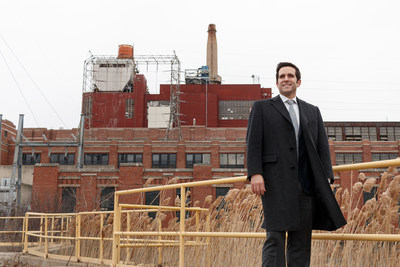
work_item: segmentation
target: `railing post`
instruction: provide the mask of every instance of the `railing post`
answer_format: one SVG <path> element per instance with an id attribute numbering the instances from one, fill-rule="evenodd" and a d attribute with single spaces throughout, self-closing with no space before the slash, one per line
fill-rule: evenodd
<path id="1" fill-rule="evenodd" d="M 77 213 L 76 216 L 76 237 L 75 253 L 76 259 L 79 263 L 80 259 L 80 246 L 81 228 L 81 214 Z"/>
<path id="2" fill-rule="evenodd" d="M 160 267 L 162 264 L 162 246 L 159 246 L 158 249 L 158 263 Z M 158 229 L 160 233 L 162 230 L 162 226 L 160 216 L 158 218 Z M 159 235 L 158 238 L 160 245 L 162 244 L 161 242 L 162 240 L 161 235 Z"/>
<path id="3" fill-rule="evenodd" d="M 114 215 L 113 236 L 112 257 L 112 266 L 115 267 L 119 264 L 120 250 L 120 236 L 115 233 L 120 231 L 121 217 L 121 212 L 120 210 L 118 200 L 119 202 L 119 196 L 117 192 L 115 192 L 114 199 Z"/>
<path id="4" fill-rule="evenodd" d="M 182 184 L 180 188 L 181 196 L 181 200 L 180 198 L 181 203 L 180 208 L 180 229 L 179 236 L 180 240 L 179 259 L 179 267 L 184 267 L 184 249 L 185 251 L 184 242 L 184 237 L 183 235 L 185 231 L 185 213 L 186 195 L 185 188 Z"/>
<path id="5" fill-rule="evenodd" d="M 199 211 L 196 210 L 195 217 L 196 215 L 196 232 L 199 232 L 200 228 L 199 220 L 200 221 L 199 215 Z M 196 249 L 196 266 L 200 266 L 199 259 L 199 249 Z M 196 237 L 196 246 L 200 244 L 200 237 Z"/>
<path id="6" fill-rule="evenodd" d="M 40 235 L 39 242 L 41 245 L 42 241 L 42 237 L 43 225 L 43 214 L 41 214 L 40 217 Z"/>
<path id="7" fill-rule="evenodd" d="M 54 230 L 55 232 L 54 227 L 55 216 L 53 215 L 51 218 L 51 223 L 52 221 L 51 226 L 51 236 L 54 236 Z M 52 237 L 51 239 L 51 243 L 54 243 L 54 239 Z"/>
<path id="8" fill-rule="evenodd" d="M 103 232 L 104 218 L 104 214 L 102 213 L 100 213 L 100 250 L 99 254 L 100 253 L 99 257 L 100 261 L 100 264 L 103 264 L 103 260 L 104 246 L 103 241 L 104 243 L 103 236 Z"/>
<path id="9" fill-rule="evenodd" d="M 130 232 L 130 221 L 131 223 L 130 213 L 128 213 L 130 212 L 126 213 L 127 220 L 125 221 L 127 221 L 127 225 L 126 230 L 128 232 Z M 128 261 L 129 247 L 126 247 L 125 252 L 126 254 L 125 261 Z M 126 239 L 129 239 L 130 237 L 131 236 L 127 236 Z"/>
<path id="10" fill-rule="evenodd" d="M 24 223 L 24 227 L 23 240 L 24 246 L 23 253 L 27 253 L 28 251 L 28 218 L 29 218 L 27 213 L 25 214 Z"/>
<path id="11" fill-rule="evenodd" d="M 210 239 L 209 235 L 206 239 L 207 248 L 206 249 L 206 266 L 209 267 L 211 266 L 211 252 L 210 243 Z M 211 229 L 210 222 L 210 215 L 208 212 L 206 219 L 206 232 L 210 232 L 210 227 Z"/>
<path id="12" fill-rule="evenodd" d="M 47 239 L 48 235 L 48 227 L 47 220 L 48 218 L 46 214 L 45 216 L 45 238 L 44 236 L 45 240 L 45 249 L 44 258 L 48 258 L 48 237 Z"/>

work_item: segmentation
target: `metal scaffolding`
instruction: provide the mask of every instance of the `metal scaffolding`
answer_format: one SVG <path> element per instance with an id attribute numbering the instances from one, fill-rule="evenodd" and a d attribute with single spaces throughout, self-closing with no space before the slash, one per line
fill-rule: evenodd
<path id="1" fill-rule="evenodd" d="M 157 66 L 157 70 L 159 65 L 169 65 L 171 69 L 170 94 L 170 115 L 166 131 L 165 140 L 178 140 L 182 139 L 179 105 L 180 101 L 180 73 L 181 69 L 179 60 L 174 51 L 174 55 L 134 55 L 134 74 L 138 73 L 138 66 L 141 65 L 149 66 L 150 65 Z M 111 61 L 113 60 L 118 61 L 117 56 L 94 56 L 92 55 L 84 62 L 83 93 L 95 91 L 94 78 L 94 64 L 99 61 Z M 91 110 L 90 106 L 92 105 L 90 97 L 88 99 L 84 99 L 84 108 L 83 113 L 87 118 L 91 118 Z"/>
<path id="2" fill-rule="evenodd" d="M 179 108 L 180 104 L 180 65 L 180 61 L 174 51 L 174 55 L 134 55 L 135 67 L 139 65 L 165 65 L 169 64 L 171 67 L 170 95 L 170 115 L 167 127 L 166 132 L 165 140 L 172 140 L 177 139 L 182 140 L 182 135 L 181 131 L 180 110 Z"/>
<path id="3" fill-rule="evenodd" d="M 84 135 L 84 117 L 85 116 L 81 115 L 81 120 L 79 128 L 79 137 L 72 135 L 72 141 L 48 141 L 47 137 L 43 133 L 43 141 L 31 141 L 23 135 L 24 123 L 24 115 L 20 113 L 17 134 L 15 141 L 15 146 L 12 170 L 11 177 L 11 184 L 9 192 L 9 206 L 8 213 L 10 217 L 11 215 L 13 202 L 12 197 L 15 189 L 16 193 L 16 197 L 15 206 L 18 210 L 21 204 L 21 196 L 22 174 L 22 151 L 23 147 L 31 147 L 33 152 L 34 147 L 49 147 L 49 156 L 51 153 L 51 147 L 65 147 L 67 150 L 67 147 L 78 147 L 78 157 L 76 165 L 78 169 L 83 167 L 83 157 Z"/>

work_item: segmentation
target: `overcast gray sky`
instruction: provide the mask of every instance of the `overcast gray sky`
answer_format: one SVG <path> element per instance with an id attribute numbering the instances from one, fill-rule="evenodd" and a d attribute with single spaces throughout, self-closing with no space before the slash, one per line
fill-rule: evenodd
<path id="1" fill-rule="evenodd" d="M 276 64 L 281 61 L 290 61 L 298 65 L 302 73 L 302 84 L 298 91 L 298 97 L 319 106 L 325 121 L 400 121 L 400 12 L 400 1 L 394 0 L 371 1 L 341 0 L 331 1 L 317 0 L 207 1 L 179 1 L 75 0 L 66 1 L 48 0 L 0 0 L 0 115 L 18 125 L 18 114 L 25 114 L 25 127 L 76 128 L 80 119 L 83 73 L 83 62 L 91 55 L 116 55 L 120 44 L 134 44 L 135 55 L 172 54 L 174 50 L 181 61 L 181 70 L 199 67 L 206 64 L 207 24 L 216 23 L 217 32 L 219 73 L 225 84 L 238 83 L 253 83 L 252 75 L 259 75 L 261 86 L 273 88 L 274 96 L 278 93 L 274 78 Z M 159 90 L 154 84 L 168 82 L 164 70 L 156 74 L 147 69 L 150 89 L 153 94 Z M 142 73 L 147 74 L 143 68 Z"/>

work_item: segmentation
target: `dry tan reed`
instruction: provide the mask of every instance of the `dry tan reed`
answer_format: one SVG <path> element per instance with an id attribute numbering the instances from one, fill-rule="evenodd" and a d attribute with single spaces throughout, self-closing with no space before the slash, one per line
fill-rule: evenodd
<path id="1" fill-rule="evenodd" d="M 335 196 L 343 212 L 347 218 L 348 224 L 335 232 L 337 233 L 366 234 L 400 234 L 399 227 L 399 206 L 400 176 L 396 168 L 391 168 L 378 179 L 367 177 L 363 174 L 358 175 L 359 181 L 354 184 L 351 190 L 338 188 Z M 311 266 L 326 266 L 330 267 L 343 266 L 386 266 L 391 267 L 400 266 L 400 244 L 392 242 L 313 240 L 312 247 L 312 261 Z M 230 190 L 225 197 L 220 197 L 212 202 L 212 196 L 207 196 L 203 202 L 203 207 L 209 205 L 209 213 L 211 217 L 210 232 L 265 232 L 261 227 L 263 215 L 261 200 L 253 194 L 249 188 Z M 210 238 L 207 246 L 207 238 L 185 238 L 185 241 L 198 241 L 201 245 L 185 246 L 185 266 L 206 266 L 209 260 L 212 267 L 227 266 L 261 266 L 261 250 L 264 239 L 222 238 Z M 156 267 L 160 260 L 163 266 L 178 266 L 179 248 L 175 242 L 175 246 L 163 247 L 160 256 L 158 247 L 150 246 L 155 243 L 158 237 L 137 237 L 131 237 L 130 243 L 138 243 L 140 239 L 143 247 L 127 248 L 121 248 L 121 259 L 131 264 L 152 264 Z M 157 212 L 155 219 L 150 218 L 146 212 L 132 212 L 122 216 L 122 229 L 133 231 L 157 231 L 162 223 L 162 231 L 179 231 L 179 223 L 175 212 Z M 100 219 L 98 215 L 84 215 L 82 219 L 82 226 L 81 235 L 108 238 L 112 238 L 112 230 L 113 216 L 109 215 L 104 221 L 103 230 L 100 234 Z M 99 241 L 82 241 L 81 250 L 81 255 L 87 257 L 99 257 Z M 180 205 L 180 198 L 173 199 L 165 197 L 165 192 L 160 193 L 160 204 L 165 205 Z M 196 231 L 196 218 L 194 212 L 185 222 L 186 231 Z M 363 203 L 363 192 L 370 192 L 373 186 L 377 187 L 376 196 Z M 201 212 L 199 226 L 201 231 L 206 231 L 207 227 L 206 218 L 206 212 Z M 111 241 L 106 241 L 104 248 L 104 257 L 111 259 Z M 162 237 L 167 242 L 179 241 L 177 237 Z M 197 200 L 192 206 L 200 206 Z M 70 234 L 75 234 L 72 226 Z"/>

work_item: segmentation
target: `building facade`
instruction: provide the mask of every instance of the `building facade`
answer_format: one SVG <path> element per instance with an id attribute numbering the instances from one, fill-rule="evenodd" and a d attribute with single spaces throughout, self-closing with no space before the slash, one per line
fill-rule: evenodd
<path id="1" fill-rule="evenodd" d="M 90 128 L 85 131 L 84 146 L 84 168 L 77 168 L 77 147 L 62 147 L 50 148 L 45 146 L 32 148 L 24 146 L 22 156 L 22 165 L 33 166 L 32 211 L 63 211 L 108 210 L 113 208 L 113 191 L 167 184 L 171 182 L 185 182 L 215 179 L 246 175 L 246 127 L 227 127 L 182 126 L 182 140 L 165 141 L 165 129 L 149 128 Z M 400 122 L 325 122 L 328 135 L 333 165 L 337 165 L 398 158 L 400 149 Z M 42 142 L 44 134 L 49 141 L 65 141 L 70 139 L 71 133 L 77 135 L 78 129 L 64 130 L 24 129 L 25 138 Z M 191 202 L 200 201 L 201 204 L 206 196 L 210 195 L 214 198 L 225 194 L 230 188 L 244 188 L 245 182 L 236 184 L 223 184 L 212 187 L 198 187 L 191 189 Z M 357 180 L 359 171 L 335 173 L 335 187 L 350 188 Z M 154 204 L 160 202 L 157 192 L 138 196 L 129 200 L 145 204 Z M 379 179 L 384 169 L 361 170 L 367 176 Z M 162 194 L 164 198 L 169 197 L 173 200 L 181 192 L 170 190 Z M 12 155 L 3 152 L 4 157 L 8 159 L 3 161 L 3 165 L 12 165 Z M 9 151 L 13 152 L 13 145 L 9 144 Z M 364 196 L 366 201 L 371 196 Z M 369 136 L 364 136 L 368 132 Z"/>
<path id="2" fill-rule="evenodd" d="M 118 57 L 92 57 L 85 61 L 84 86 L 82 97 L 82 111 L 86 125 L 80 129 L 52 130 L 40 128 L 23 128 L 23 135 L 30 143 L 22 147 L 22 152 L 15 162 L 15 157 L 17 130 L 14 124 L 6 120 L 1 121 L 1 140 L 0 166 L 34 166 L 31 178 L 22 176 L 22 181 L 32 181 L 31 206 L 33 211 L 65 211 L 109 210 L 113 208 L 113 195 L 114 191 L 179 182 L 186 182 L 246 175 L 246 126 L 252 105 L 256 100 L 272 98 L 271 88 L 263 88 L 258 84 L 222 84 L 214 60 L 212 72 L 207 66 L 185 72 L 185 84 L 174 83 L 172 77 L 176 66 L 176 74 L 180 73 L 179 60 L 175 57 L 157 57 L 157 63 L 164 61 L 171 65 L 171 84 L 161 85 L 159 94 L 149 94 L 146 77 L 138 72 L 137 66 L 142 59 L 149 63 L 154 57 L 134 57 L 132 45 L 120 45 Z M 333 165 L 356 163 L 397 158 L 400 150 L 400 122 L 325 122 Z M 246 183 L 217 185 L 213 187 L 200 187 L 191 189 L 191 202 L 201 201 L 210 194 L 215 199 L 232 188 L 243 188 Z M 350 188 L 357 180 L 358 172 L 335 172 L 335 187 Z M 156 193 L 150 192 L 128 200 L 145 204 L 157 204 L 164 200 Z M 383 169 L 363 170 L 367 176 L 379 179 Z M 179 129 L 182 135 L 169 139 L 166 130 L 172 128 Z M 175 199 L 180 192 L 176 190 L 162 194 L 164 198 Z M 10 177 L 2 168 L 0 173 L 2 180 Z M 216 43 L 209 52 L 216 54 Z M 179 123 L 169 120 L 173 114 Z M 215 25 L 211 29 L 211 34 L 215 34 Z M 81 142 L 75 137 L 82 135 Z M 66 145 L 51 146 L 55 143 Z"/>

